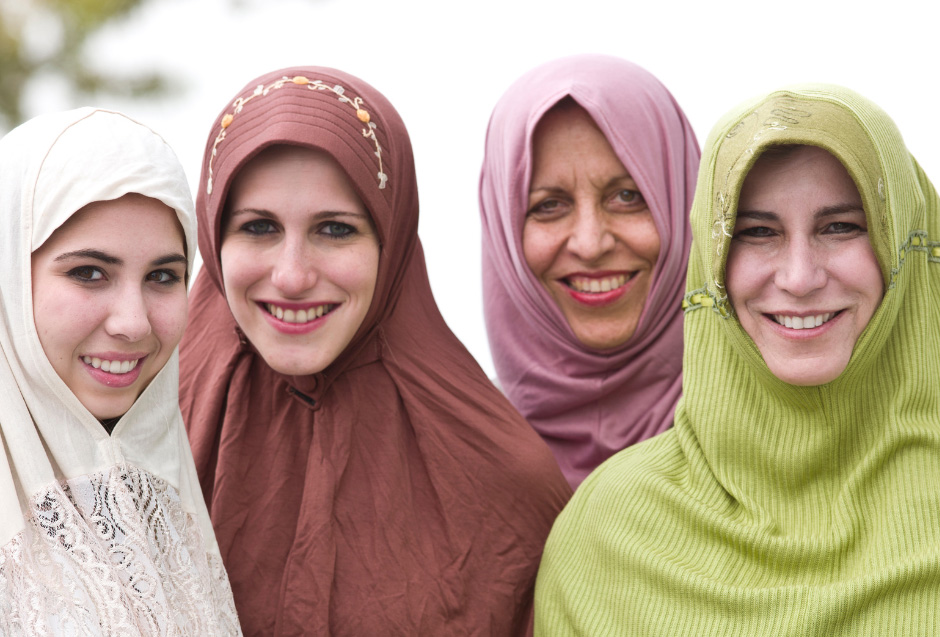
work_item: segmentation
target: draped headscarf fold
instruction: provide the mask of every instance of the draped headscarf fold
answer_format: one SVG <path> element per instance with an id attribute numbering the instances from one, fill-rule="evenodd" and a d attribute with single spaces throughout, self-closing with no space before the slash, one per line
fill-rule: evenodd
<path id="1" fill-rule="evenodd" d="M 525 74 L 508 89 L 495 108 L 490 121 L 480 185 L 480 204 L 483 232 L 483 277 L 485 318 L 493 358 L 502 390 L 548 443 L 571 485 L 576 486 L 597 466 L 615 452 L 666 430 L 672 423 L 674 409 L 681 393 L 682 314 L 678 305 L 682 297 L 691 232 L 687 220 L 692 201 L 700 151 L 689 122 L 669 91 L 647 71 L 625 60 L 601 55 L 579 55 L 549 62 Z M 531 137 L 544 114 L 564 98 L 571 98 L 590 115 L 646 199 L 662 244 L 646 302 L 634 336 L 616 349 L 599 351 L 579 342 L 560 309 L 529 268 L 523 253 L 522 240 L 533 162 Z"/>
<path id="2" fill-rule="evenodd" d="M 538 583 L 536 633 L 550 635 L 588 634 L 651 635 L 931 635 L 940 633 L 940 380 L 940 207 L 936 190 L 910 154 L 892 120 L 874 104 L 850 90 L 830 85 L 806 85 L 772 93 L 737 107 L 715 126 L 706 144 L 692 215 L 693 243 L 685 305 L 684 395 L 677 408 L 674 430 L 613 457 L 588 480 L 558 520 L 548 544 Z M 884 298 L 855 345 L 848 366 L 834 381 L 818 386 L 792 386 L 774 377 L 732 310 L 725 287 L 725 268 L 742 182 L 758 157 L 769 146 L 790 144 L 820 146 L 838 159 L 856 184 L 866 214 L 869 238 L 884 276 Z"/>
<path id="3" fill-rule="evenodd" d="M 275 71 L 249 83 L 217 118 L 210 132 L 197 199 L 200 249 L 206 265 L 194 287 L 190 322 L 181 349 L 181 402 L 205 493 L 246 634 L 417 635 L 518 634 L 529 619 L 535 571 L 552 521 L 571 493 L 545 445 L 497 390 L 446 326 L 433 299 L 417 232 L 418 199 L 411 145 L 401 117 L 380 93 L 360 79 L 329 68 L 303 67 Z M 240 332 L 224 298 L 220 257 L 220 226 L 226 195 L 241 168 L 262 149 L 275 144 L 288 144 L 325 151 L 338 163 L 371 214 L 381 246 L 375 293 L 368 313 L 349 346 L 322 372 L 308 376 L 286 376 L 272 370 Z"/>
<path id="4" fill-rule="evenodd" d="M 0 234 L 0 459 L 0 635 L 240 635 L 231 594 L 197 478 L 178 404 L 178 354 L 172 356 L 109 434 L 61 380 L 43 351 L 33 318 L 31 255 L 56 229 L 87 204 L 137 193 L 160 201 L 175 211 L 186 238 L 190 270 L 195 249 L 195 219 L 191 197 L 183 170 L 170 147 L 150 129 L 116 112 L 87 108 L 34 118 L 0 140 L 0 213 L 5 231 Z M 62 307 L 63 312 L 78 313 L 82 308 Z"/>

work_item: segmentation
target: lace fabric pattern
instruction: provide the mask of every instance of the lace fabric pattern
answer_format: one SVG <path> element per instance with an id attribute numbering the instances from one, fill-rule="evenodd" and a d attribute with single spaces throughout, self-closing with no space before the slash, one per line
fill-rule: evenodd
<path id="1" fill-rule="evenodd" d="M 25 529 L 0 549 L 0 636 L 90 635 L 129 636 L 225 636 L 241 634 L 227 576 L 219 557 L 208 554 L 197 520 L 183 510 L 177 491 L 164 480 L 132 466 L 116 466 L 107 471 L 55 484 L 30 499 Z"/>

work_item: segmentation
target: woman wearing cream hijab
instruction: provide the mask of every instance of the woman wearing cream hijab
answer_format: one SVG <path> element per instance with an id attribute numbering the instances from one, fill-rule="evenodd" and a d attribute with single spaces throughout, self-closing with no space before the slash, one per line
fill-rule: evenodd
<path id="1" fill-rule="evenodd" d="M 34 118 L 0 140 L 0 201 L 4 230 L 0 235 L 0 347 L 0 434 L 0 635 L 240 635 L 227 579 L 199 488 L 178 405 L 178 344 L 186 319 L 186 284 L 195 252 L 195 220 L 185 176 L 172 150 L 154 132 L 119 113 L 84 109 Z"/>

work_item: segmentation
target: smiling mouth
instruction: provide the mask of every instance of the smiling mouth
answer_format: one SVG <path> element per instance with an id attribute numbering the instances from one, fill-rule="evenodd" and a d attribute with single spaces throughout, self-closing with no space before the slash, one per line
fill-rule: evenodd
<path id="1" fill-rule="evenodd" d="M 585 293 L 600 293 L 612 291 L 622 287 L 637 274 L 635 272 L 630 274 L 621 274 L 600 278 L 594 278 L 582 276 L 573 276 L 562 279 L 563 283 L 570 288 L 578 292 Z"/>
<path id="2" fill-rule="evenodd" d="M 83 362 L 97 369 L 113 374 L 125 374 L 136 368 L 141 359 L 128 360 L 122 361 L 103 360 L 96 357 L 91 357 L 86 355 L 82 357 Z"/>
<path id="3" fill-rule="evenodd" d="M 809 329 L 821 326 L 840 314 L 841 310 L 840 311 L 800 317 L 780 314 L 767 314 L 773 321 L 787 328 L 796 330 Z"/>
<path id="4" fill-rule="evenodd" d="M 287 323 L 303 324 L 314 320 L 332 312 L 339 304 L 324 304 L 309 308 L 307 310 L 299 309 L 286 309 L 270 303 L 264 303 L 263 306 L 268 313 Z"/>

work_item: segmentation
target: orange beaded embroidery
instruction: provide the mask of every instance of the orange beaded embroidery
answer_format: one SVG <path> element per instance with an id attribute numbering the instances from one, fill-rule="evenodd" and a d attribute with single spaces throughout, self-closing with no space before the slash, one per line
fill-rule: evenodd
<path id="1" fill-rule="evenodd" d="M 211 194 L 213 186 L 213 166 L 219 144 L 226 138 L 227 132 L 236 117 L 242 110 L 245 104 L 257 97 L 267 95 L 273 90 L 279 89 L 288 83 L 305 87 L 310 90 L 330 91 L 335 94 L 341 103 L 349 104 L 355 112 L 357 119 L 367 126 L 361 130 L 363 137 L 371 139 L 375 146 L 375 154 L 378 159 L 378 171 L 377 176 L 379 189 L 384 189 L 388 178 L 383 169 L 381 147 L 376 136 L 376 124 L 372 122 L 369 112 L 363 108 L 363 101 L 361 97 L 355 97 L 351 99 L 345 95 L 345 88 L 337 84 L 331 86 L 320 80 L 312 80 L 303 76 L 297 76 L 290 78 L 285 76 L 268 85 L 258 85 L 252 94 L 246 97 L 239 97 L 232 104 L 233 110 L 222 117 L 220 130 L 213 144 L 208 169 L 207 194 Z"/>

